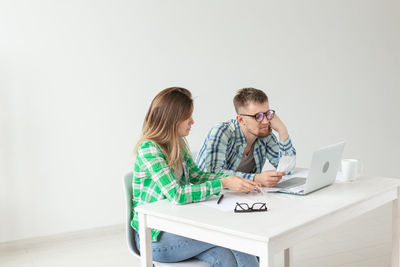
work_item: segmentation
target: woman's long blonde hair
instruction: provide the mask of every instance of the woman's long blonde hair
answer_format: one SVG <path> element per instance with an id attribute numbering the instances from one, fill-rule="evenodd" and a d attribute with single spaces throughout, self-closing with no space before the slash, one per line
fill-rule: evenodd
<path id="1" fill-rule="evenodd" d="M 144 121 L 142 128 L 142 135 L 135 147 L 133 156 L 136 158 L 137 151 L 141 143 L 145 140 L 150 140 L 158 144 L 164 150 L 168 164 L 176 171 L 182 171 L 182 166 L 183 152 L 185 151 L 190 152 L 185 138 L 179 137 L 177 131 L 178 124 L 191 117 L 193 110 L 193 100 L 190 91 L 184 88 L 178 87 L 171 87 L 163 90 L 154 98 L 146 115 Z"/>

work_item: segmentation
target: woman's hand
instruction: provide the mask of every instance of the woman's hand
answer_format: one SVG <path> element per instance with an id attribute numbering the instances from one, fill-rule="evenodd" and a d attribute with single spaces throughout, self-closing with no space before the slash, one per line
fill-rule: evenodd
<path id="1" fill-rule="evenodd" d="M 244 192 L 249 192 L 253 190 L 256 186 L 261 186 L 261 185 L 251 180 L 242 178 L 237 176 L 229 176 L 227 177 L 221 179 L 221 180 L 223 188 L 227 188 L 233 191 Z"/>

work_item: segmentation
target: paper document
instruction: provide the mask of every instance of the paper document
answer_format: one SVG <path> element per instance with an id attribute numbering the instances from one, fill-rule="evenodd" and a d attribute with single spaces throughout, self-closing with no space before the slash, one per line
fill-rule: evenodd
<path id="1" fill-rule="evenodd" d="M 277 171 L 279 172 L 283 172 L 287 173 L 289 172 L 295 167 L 296 163 L 296 156 L 282 156 L 278 164 Z"/>
<path id="2" fill-rule="evenodd" d="M 244 197 L 247 195 L 244 193 L 224 192 L 224 196 L 218 205 L 217 202 L 220 196 L 213 197 L 201 202 L 199 202 L 200 204 L 215 208 L 224 211 L 229 211 L 233 212 L 237 202 L 240 203 L 252 203 L 255 201 L 254 200 Z"/>
<path id="3" fill-rule="evenodd" d="M 266 187 L 260 187 L 261 192 L 263 193 L 267 193 L 276 192 L 280 190 L 280 188 L 276 188 L 274 187 L 270 188 Z"/>
<path id="4" fill-rule="evenodd" d="M 308 176 L 309 170 L 307 169 L 302 169 L 304 170 L 297 171 L 294 173 L 290 175 L 287 175 L 283 176 L 280 182 L 296 177 L 305 178 L 309 177 Z"/>

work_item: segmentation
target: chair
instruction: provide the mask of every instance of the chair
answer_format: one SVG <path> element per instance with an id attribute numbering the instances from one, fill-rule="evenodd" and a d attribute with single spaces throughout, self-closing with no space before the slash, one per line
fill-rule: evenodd
<path id="1" fill-rule="evenodd" d="M 132 196 L 133 198 L 132 185 L 133 174 L 134 173 L 130 172 L 124 176 L 124 183 L 126 206 L 126 235 L 128 246 L 130 251 L 134 256 L 140 260 L 140 254 L 136 246 L 135 240 L 134 235 L 135 237 L 135 229 L 131 228 L 132 210 Z M 208 263 L 201 261 L 197 259 L 189 259 L 184 261 L 175 263 L 162 263 L 153 261 L 153 266 L 160 267 L 211 267 Z"/>

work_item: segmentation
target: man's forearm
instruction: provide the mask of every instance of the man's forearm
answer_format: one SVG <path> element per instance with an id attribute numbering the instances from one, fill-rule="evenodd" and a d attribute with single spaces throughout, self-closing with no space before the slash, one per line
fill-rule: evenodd
<path id="1" fill-rule="evenodd" d="M 281 129 L 278 131 L 279 137 L 281 141 L 286 141 L 288 138 L 289 137 L 287 128 L 286 127 L 283 129 Z"/>
<path id="2" fill-rule="evenodd" d="M 221 169 L 217 169 L 216 172 L 224 173 L 225 175 L 234 176 L 238 176 L 247 179 L 254 180 L 254 178 L 255 174 L 251 173 L 246 173 L 238 171 L 227 169 L 219 168 Z"/>

